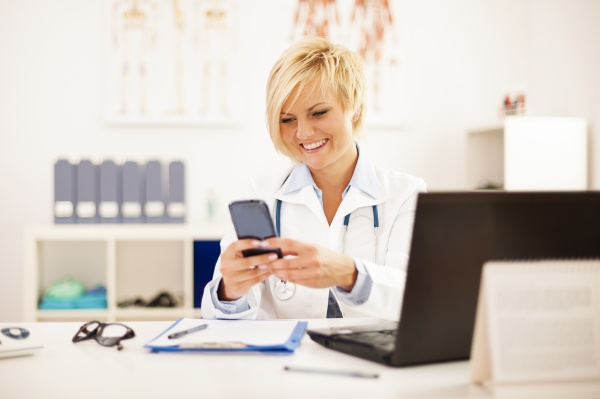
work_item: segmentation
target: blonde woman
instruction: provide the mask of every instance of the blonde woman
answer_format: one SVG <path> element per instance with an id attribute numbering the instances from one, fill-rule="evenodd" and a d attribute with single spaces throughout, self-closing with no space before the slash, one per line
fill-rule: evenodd
<path id="1" fill-rule="evenodd" d="M 324 38 L 308 36 L 285 50 L 273 67 L 268 80 L 266 102 L 267 126 L 275 148 L 294 162 L 293 168 L 252 180 L 247 198 L 263 199 L 269 206 L 280 236 L 262 241 L 247 239 L 239 240 L 233 235 L 224 237 L 221 243 L 222 252 L 215 268 L 214 278 L 205 288 L 202 304 L 202 315 L 207 318 L 252 319 L 350 317 L 377 317 L 398 321 L 404 285 L 417 194 L 427 189 L 422 179 L 400 172 L 384 169 L 373 164 L 357 143 L 364 124 L 366 84 L 362 61 L 357 54 Z M 241 251 L 254 247 L 281 247 L 284 259 L 270 253 L 244 258 Z"/>

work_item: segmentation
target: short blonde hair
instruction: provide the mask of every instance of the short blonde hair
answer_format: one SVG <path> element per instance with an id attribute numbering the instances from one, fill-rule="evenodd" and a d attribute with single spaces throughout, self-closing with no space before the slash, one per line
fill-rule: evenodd
<path id="1" fill-rule="evenodd" d="M 282 53 L 274 65 L 269 76 L 266 91 L 266 121 L 271 139 L 277 151 L 293 160 L 298 161 L 287 147 L 281 136 L 280 129 L 280 116 L 283 105 L 288 99 L 292 91 L 298 86 L 295 101 L 309 81 L 314 83 L 325 93 L 330 92 L 334 94 L 342 104 L 345 112 L 351 111 L 355 113 L 353 120 L 353 133 L 356 138 L 360 137 L 363 128 L 366 99 L 366 81 L 362 59 L 359 55 L 343 46 L 334 44 L 325 38 L 314 36 L 305 36 Z"/>

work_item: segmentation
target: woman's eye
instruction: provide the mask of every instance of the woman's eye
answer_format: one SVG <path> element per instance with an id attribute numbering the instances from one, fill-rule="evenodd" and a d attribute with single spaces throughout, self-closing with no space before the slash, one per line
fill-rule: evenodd
<path id="1" fill-rule="evenodd" d="M 289 124 L 293 122 L 295 120 L 292 118 L 282 118 L 281 121 L 282 124 Z"/>
<path id="2" fill-rule="evenodd" d="M 320 110 L 322 111 L 317 111 L 313 113 L 313 116 L 316 117 L 320 117 L 324 115 L 329 111 L 325 110 Z"/>

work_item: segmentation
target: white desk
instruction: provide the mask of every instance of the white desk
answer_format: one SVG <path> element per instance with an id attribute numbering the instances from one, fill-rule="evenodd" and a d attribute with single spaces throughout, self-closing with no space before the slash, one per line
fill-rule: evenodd
<path id="1" fill-rule="evenodd" d="M 469 363 L 465 361 L 407 368 L 391 368 L 330 350 L 315 343 L 306 335 L 293 355 L 208 354 L 202 353 L 151 353 L 142 346 L 173 323 L 169 322 L 124 322 L 136 332 L 136 338 L 123 341 L 123 351 L 101 346 L 93 340 L 73 344 L 71 339 L 83 322 L 24 323 L 0 323 L 0 327 L 21 326 L 30 330 L 32 336 L 44 343 L 44 348 L 32 356 L 0 359 L 0 399 L 12 399 L 55 398 L 59 399 L 80 398 L 161 398 L 200 398 L 204 399 L 223 398 L 275 398 L 279 399 L 298 398 L 306 399 L 321 398 L 456 398 L 491 398 L 486 389 L 468 384 Z M 377 380 L 343 376 L 322 375 L 284 371 L 284 365 L 310 366 L 326 368 L 375 372 L 381 375 Z M 310 320 L 308 325 L 314 327 L 341 322 L 341 320 Z"/>

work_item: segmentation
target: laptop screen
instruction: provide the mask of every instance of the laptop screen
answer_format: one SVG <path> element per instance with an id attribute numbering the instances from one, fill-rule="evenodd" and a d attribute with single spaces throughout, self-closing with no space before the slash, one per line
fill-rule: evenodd
<path id="1" fill-rule="evenodd" d="M 427 193 L 419 194 L 412 239 L 407 278 L 394 359 L 395 364 L 415 364 L 468 359 L 470 352 L 482 266 L 487 260 L 586 257 L 600 257 L 600 192 L 480 192 Z"/>

